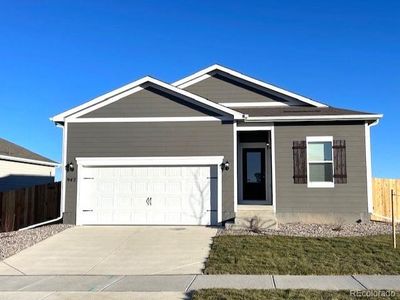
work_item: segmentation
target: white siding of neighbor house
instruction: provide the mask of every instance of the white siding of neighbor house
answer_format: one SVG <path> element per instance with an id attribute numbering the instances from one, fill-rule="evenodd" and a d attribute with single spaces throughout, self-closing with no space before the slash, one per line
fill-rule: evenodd
<path id="1" fill-rule="evenodd" d="M 55 171 L 55 167 L 26 163 L 3 160 L 0 160 L 0 191 L 3 191 L 21 188 L 34 185 L 47 183 L 54 182 Z"/>

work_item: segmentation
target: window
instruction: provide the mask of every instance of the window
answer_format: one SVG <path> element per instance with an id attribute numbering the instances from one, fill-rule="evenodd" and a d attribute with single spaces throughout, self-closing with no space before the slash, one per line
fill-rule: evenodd
<path id="1" fill-rule="evenodd" d="M 334 187 L 333 170 L 334 170 L 333 161 L 333 137 L 306 137 L 307 147 L 307 177 L 308 187 L 328 187 Z"/>

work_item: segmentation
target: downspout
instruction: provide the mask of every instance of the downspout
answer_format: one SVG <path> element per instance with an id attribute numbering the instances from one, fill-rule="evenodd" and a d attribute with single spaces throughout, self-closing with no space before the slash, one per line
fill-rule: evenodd
<path id="1" fill-rule="evenodd" d="M 35 228 L 41 226 L 57 222 L 58 221 L 62 220 L 63 217 L 64 207 L 63 185 L 65 185 L 65 172 L 64 174 L 65 159 L 66 159 L 64 151 L 63 151 L 62 164 L 63 171 L 62 176 L 62 183 L 60 197 L 60 212 L 58 217 L 57 218 L 42 222 L 18 229 L 18 231 L 22 231 Z M 65 145 L 64 144 L 66 136 L 65 127 L 60 124 L 56 124 L 56 126 L 62 128 L 63 130 L 63 149 Z"/>
<path id="2" fill-rule="evenodd" d="M 371 123 L 372 124 L 365 123 L 365 134 L 366 162 L 367 170 L 366 168 L 367 176 L 367 188 L 368 210 L 368 214 L 373 214 L 373 201 L 372 196 L 373 198 L 372 185 L 372 162 L 371 147 L 370 132 L 370 128 L 377 125 L 378 124 L 380 119 L 378 119 Z"/>
<path id="3" fill-rule="evenodd" d="M 377 120 L 367 126 L 371 127 L 375 126 L 379 124 L 380 119 L 377 119 Z"/>

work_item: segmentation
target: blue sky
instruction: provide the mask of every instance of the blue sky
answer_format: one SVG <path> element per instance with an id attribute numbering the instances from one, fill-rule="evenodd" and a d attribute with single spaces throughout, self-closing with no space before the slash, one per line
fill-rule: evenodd
<path id="1" fill-rule="evenodd" d="M 385 114 L 380 124 L 372 129 L 373 175 L 379 177 L 400 177 L 400 127 L 398 122 L 400 85 L 400 1 L 153 1 L 1 1 L 0 6 L 0 115 L 0 136 L 61 162 L 61 129 L 55 127 L 48 119 L 54 115 L 145 75 L 151 75 L 165 81 L 173 81 L 214 63 L 219 63 L 268 82 L 334 106 Z"/>

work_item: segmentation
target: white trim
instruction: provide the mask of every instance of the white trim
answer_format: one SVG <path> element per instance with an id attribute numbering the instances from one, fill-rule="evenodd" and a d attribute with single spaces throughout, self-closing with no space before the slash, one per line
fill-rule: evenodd
<path id="1" fill-rule="evenodd" d="M 239 168 L 238 168 L 237 149 L 237 124 L 235 121 L 233 124 L 233 137 L 234 157 L 234 169 L 233 167 L 234 175 L 234 210 L 235 214 L 237 212 L 238 198 L 238 173 L 237 175 Z"/>
<path id="2" fill-rule="evenodd" d="M 308 182 L 307 187 L 310 188 L 334 188 L 334 182 Z"/>
<path id="3" fill-rule="evenodd" d="M 319 121 L 328 120 L 375 120 L 383 117 L 383 114 L 368 114 L 366 115 L 327 115 L 305 116 L 268 116 L 250 117 L 246 118 L 245 122 L 266 122 L 264 121 L 272 122 L 283 121 L 287 122 L 294 121 L 299 121 L 303 120 L 307 121 L 311 121 L 315 120 Z"/>
<path id="4" fill-rule="evenodd" d="M 181 156 L 171 157 L 165 156 L 167 157 L 77 157 L 76 160 L 79 165 L 86 166 L 114 166 L 135 165 L 139 166 L 164 165 L 209 165 L 222 164 L 224 157 L 222 156 Z"/>
<path id="5" fill-rule="evenodd" d="M 76 157 L 78 177 L 77 188 L 77 204 L 76 221 L 77 225 L 81 224 L 78 213 L 80 202 L 80 189 L 81 175 L 80 169 L 83 167 L 108 166 L 149 166 L 160 165 L 167 166 L 172 165 L 176 166 L 183 165 L 217 165 L 218 175 L 217 210 L 217 221 L 218 223 L 222 222 L 222 170 L 219 165 L 224 161 L 224 156 L 180 156 L 176 157 Z"/>
<path id="6" fill-rule="evenodd" d="M 194 121 L 192 122 L 211 121 L 219 121 L 232 120 L 232 118 L 226 117 L 215 117 L 209 116 L 203 117 L 199 117 L 193 116 L 195 117 L 149 117 L 127 118 L 75 118 L 68 121 L 70 123 L 127 123 L 150 122 L 189 122 Z"/>
<path id="7" fill-rule="evenodd" d="M 239 107 L 288 107 L 289 105 L 285 103 L 279 102 L 242 102 L 238 103 L 232 102 L 221 102 L 223 103 L 218 103 L 224 106 L 232 108 Z"/>
<path id="8" fill-rule="evenodd" d="M 80 201 L 81 195 L 81 183 L 83 180 L 82 168 L 83 166 L 78 163 L 77 166 L 76 170 L 77 174 L 77 187 L 76 206 L 75 217 L 76 221 L 76 225 L 82 225 L 81 216 L 81 199 Z"/>
<path id="9" fill-rule="evenodd" d="M 68 124 L 63 124 L 65 125 L 61 126 L 63 130 L 63 134 L 62 155 L 62 171 L 61 192 L 61 203 L 62 213 L 66 212 L 65 211 L 66 188 L 66 180 L 67 182 L 66 173 L 66 168 L 65 168 L 67 164 L 67 140 L 68 128 Z"/>
<path id="10" fill-rule="evenodd" d="M 236 130 L 239 131 L 264 131 L 273 130 L 274 126 L 246 126 L 248 127 L 242 126 L 238 126 Z"/>
<path id="11" fill-rule="evenodd" d="M 202 81 L 211 77 L 211 75 L 207 74 L 205 74 L 201 76 L 189 82 L 188 82 L 185 84 L 180 85 L 179 88 L 183 89 L 186 88 L 186 87 L 196 83 Z"/>
<path id="12" fill-rule="evenodd" d="M 306 139 L 306 150 L 307 172 L 307 187 L 310 188 L 334 188 L 334 165 L 333 144 L 333 137 L 331 136 L 307 136 Z M 312 161 L 310 162 L 308 156 L 308 149 L 309 151 L 308 143 L 311 142 L 330 142 L 332 146 L 331 151 L 331 155 L 332 159 L 329 161 Z M 310 179 L 310 172 L 309 167 L 310 163 L 330 163 L 332 164 L 332 182 L 311 182 Z"/>
<path id="13" fill-rule="evenodd" d="M 17 157 L 5 155 L 0 155 L 0 160 L 14 161 L 17 162 L 27 163 L 40 165 L 54 167 L 58 167 L 61 165 L 58 163 L 49 162 L 38 160 L 30 159 Z"/>
<path id="14" fill-rule="evenodd" d="M 326 107 L 327 105 L 313 100 L 309 98 L 296 94 L 275 86 L 240 73 L 231 69 L 215 64 L 214 65 L 199 71 L 191 75 L 177 81 L 172 84 L 173 85 L 181 88 L 189 86 L 193 83 L 198 82 L 197 78 L 214 71 L 221 71 L 226 73 L 230 75 L 260 86 L 282 94 L 296 99 L 305 103 L 318 107 Z"/>
<path id="15" fill-rule="evenodd" d="M 333 143 L 333 136 L 307 136 L 306 139 L 307 143 L 310 142 L 329 142 Z"/>
<path id="16" fill-rule="evenodd" d="M 271 154 L 272 174 L 272 198 L 273 212 L 276 213 L 276 198 L 277 200 L 276 193 L 276 167 L 275 152 L 276 148 L 275 143 L 275 127 L 273 126 L 271 126 Z"/>
<path id="17" fill-rule="evenodd" d="M 55 122 L 63 122 L 74 117 L 78 117 L 89 112 L 119 100 L 120 99 L 139 91 L 142 89 L 141 85 L 149 83 L 173 92 L 177 94 L 193 100 L 193 102 L 202 104 L 215 110 L 229 114 L 239 119 L 243 119 L 243 115 L 239 112 L 233 110 L 204 98 L 161 81 L 148 76 L 145 77 L 123 87 L 106 94 L 67 111 L 52 117 L 51 120 Z"/>
<path id="18" fill-rule="evenodd" d="M 368 209 L 368 213 L 373 213 L 373 199 L 372 172 L 372 161 L 371 148 L 370 129 L 371 127 L 377 125 L 379 122 L 379 118 L 377 121 L 369 125 L 366 121 L 365 124 L 365 146 L 366 162 L 366 166 L 367 188 Z"/>
<path id="19" fill-rule="evenodd" d="M 217 162 L 216 164 L 217 164 L 218 181 L 217 196 L 217 221 L 218 223 L 222 222 L 222 181 L 222 168 L 218 165 L 221 164 Z M 222 156 L 222 160 L 223 162 L 223 158 Z"/>

